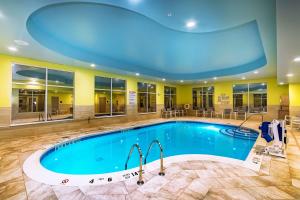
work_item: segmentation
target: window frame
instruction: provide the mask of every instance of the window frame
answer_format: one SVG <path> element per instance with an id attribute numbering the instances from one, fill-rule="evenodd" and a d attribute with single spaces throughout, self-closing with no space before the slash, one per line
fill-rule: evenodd
<path id="1" fill-rule="evenodd" d="M 47 66 L 35 65 L 27 64 L 16 62 L 12 62 L 10 67 L 12 70 L 15 65 L 21 65 L 21 66 L 37 68 L 46 70 L 45 71 L 45 83 L 43 84 L 37 84 L 35 85 L 44 86 L 45 88 L 44 112 L 43 113 L 45 114 L 44 119 L 43 121 L 32 122 L 20 123 L 13 123 L 12 115 L 11 114 L 10 121 L 11 126 L 18 126 L 30 124 L 50 123 L 65 121 L 69 121 L 74 120 L 74 116 L 75 96 L 75 72 L 73 71 L 59 70 L 60 69 L 51 68 Z M 72 118 L 70 119 L 62 119 L 52 120 L 48 120 L 48 74 L 48 70 L 54 70 L 63 72 L 72 73 L 73 75 L 73 86 L 56 86 L 54 87 L 68 88 L 73 90 L 72 95 L 72 105 L 73 109 L 72 114 Z M 30 84 L 14 82 L 13 75 L 13 69 L 11 72 L 11 92 L 15 88 L 13 88 L 13 84 L 20 85 L 30 85 Z M 13 93 L 11 93 L 11 100 L 12 99 L 13 99 Z M 11 101 L 11 107 L 13 102 Z M 52 86 L 54 85 L 49 85 Z"/>
<path id="2" fill-rule="evenodd" d="M 99 76 L 95 75 L 97 76 L 94 76 L 94 97 L 95 95 L 95 91 L 110 91 L 110 111 L 109 115 L 96 116 L 96 113 L 94 113 L 94 117 L 97 118 L 104 118 L 111 117 L 126 116 L 127 114 L 127 80 L 125 79 L 115 78 L 111 77 Z M 124 114 L 114 115 L 113 114 L 113 103 L 112 105 L 113 99 L 113 92 L 124 92 L 125 99 L 124 104 L 125 105 Z M 96 86 L 96 77 L 103 78 L 111 79 L 110 80 L 110 89 L 97 89 Z M 124 90 L 113 90 L 113 79 L 119 79 L 125 81 L 125 85 Z M 94 103 L 94 111 L 95 109 L 95 101 Z M 99 112 L 98 114 L 100 114 Z"/>
<path id="3" fill-rule="evenodd" d="M 174 109 L 177 103 L 177 89 L 176 87 L 168 86 L 164 86 L 164 108 L 167 109 Z M 166 96 L 169 97 L 169 104 L 171 107 L 166 107 L 166 103 L 165 100 Z M 175 97 L 175 101 L 176 101 L 174 105 L 173 104 L 173 108 L 171 105 L 172 105 L 172 97 Z M 166 88 L 169 88 L 169 93 L 166 94 Z M 175 89 L 175 94 L 172 93 L 172 89 Z"/>
<path id="4" fill-rule="evenodd" d="M 251 83 L 244 83 L 233 84 L 232 87 L 233 106 L 232 109 L 235 110 L 236 108 L 234 104 L 235 100 L 234 95 L 239 94 L 243 94 L 241 95 L 247 94 L 247 112 L 248 114 L 259 113 L 267 113 L 268 111 L 268 83 L 266 82 L 255 82 Z M 262 106 L 263 99 L 265 99 L 266 103 L 265 109 L 263 111 L 257 112 L 250 112 L 250 95 L 253 94 L 259 94 L 261 95 L 260 101 Z M 253 84 L 251 85 L 259 84 L 266 87 L 265 92 L 263 93 L 254 93 L 250 91 L 250 85 Z M 244 93 L 240 92 L 234 92 L 234 87 L 237 85 L 247 85 L 247 92 Z M 254 101 L 255 101 L 253 96 L 253 105 L 252 105 L 254 108 Z M 264 98 L 261 96 L 265 95 L 267 96 Z"/>
<path id="5" fill-rule="evenodd" d="M 137 112 L 140 114 L 147 114 L 152 113 L 157 113 L 157 85 L 155 84 L 144 82 L 137 82 L 137 93 L 138 97 L 137 102 Z M 139 94 L 146 94 L 146 112 L 140 112 L 139 109 Z M 155 95 L 155 111 L 153 112 L 154 111 L 149 112 L 149 105 L 150 107 L 149 100 L 150 94 Z M 142 84 L 146 84 L 147 88 L 146 86 L 146 91 L 144 92 L 140 92 L 139 89 L 139 83 Z M 155 93 L 153 92 L 149 92 L 149 85 L 154 85 L 155 87 Z"/>
<path id="6" fill-rule="evenodd" d="M 193 110 L 202 109 L 214 109 L 215 105 L 214 104 L 214 100 L 215 90 L 214 86 L 200 86 L 202 87 L 198 87 L 192 88 L 192 104 Z M 194 99 L 196 96 L 196 108 L 194 105 Z M 209 106 L 210 102 L 210 97 L 212 100 L 212 105 L 211 107 Z M 201 103 L 200 107 L 199 105 L 198 107 L 198 99 L 200 100 L 199 104 Z M 211 88 L 214 90 L 212 92 L 208 89 Z M 205 104 L 208 107 L 204 107 Z"/>

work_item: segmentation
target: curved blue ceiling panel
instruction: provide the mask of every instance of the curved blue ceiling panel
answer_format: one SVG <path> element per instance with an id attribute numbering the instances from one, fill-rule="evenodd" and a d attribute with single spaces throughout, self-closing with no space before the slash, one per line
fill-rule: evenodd
<path id="1" fill-rule="evenodd" d="M 27 20 L 27 28 L 32 37 L 46 47 L 67 56 L 84 61 L 131 72 L 138 72 L 146 75 L 176 80 L 181 79 L 190 80 L 208 78 L 215 76 L 221 76 L 232 75 L 247 72 L 264 66 L 267 62 L 256 20 L 225 30 L 206 33 L 192 33 L 171 29 L 141 14 L 124 8 L 98 3 L 78 3 L 73 2 L 49 5 L 34 12 Z"/>

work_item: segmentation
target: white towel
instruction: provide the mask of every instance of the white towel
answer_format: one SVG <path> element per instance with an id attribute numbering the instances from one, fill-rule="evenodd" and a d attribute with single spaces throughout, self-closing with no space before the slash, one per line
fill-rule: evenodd
<path id="1" fill-rule="evenodd" d="M 281 123 L 277 120 L 273 120 L 272 123 L 272 125 L 271 126 L 274 138 L 274 143 L 273 143 L 274 145 L 272 146 L 278 146 L 280 148 L 282 147 L 282 143 L 279 138 L 278 127 L 278 125 Z"/>

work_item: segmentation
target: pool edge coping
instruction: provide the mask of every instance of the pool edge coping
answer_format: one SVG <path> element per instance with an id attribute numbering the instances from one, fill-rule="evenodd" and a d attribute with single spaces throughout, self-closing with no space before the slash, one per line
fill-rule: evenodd
<path id="1" fill-rule="evenodd" d="M 100 174 L 77 175 L 57 173 L 49 170 L 42 166 L 40 159 L 45 153 L 54 148 L 56 145 L 85 138 L 93 137 L 97 135 L 105 135 L 120 131 L 127 131 L 135 128 L 139 128 L 171 122 L 195 122 L 233 126 L 237 125 L 214 122 L 210 122 L 187 119 L 182 119 L 180 120 L 176 119 L 174 120 L 168 120 L 160 122 L 151 122 L 144 124 L 134 125 L 124 128 L 120 128 L 104 131 L 96 131 L 88 133 L 88 135 L 81 135 L 70 139 L 70 138 L 55 144 L 51 144 L 44 148 L 36 151 L 26 159 L 23 165 L 23 171 L 28 177 L 36 181 L 51 185 L 81 186 L 92 185 L 101 185 L 109 183 L 124 181 L 129 179 L 134 178 L 138 175 L 138 167 L 127 170 L 124 170 L 116 172 Z M 245 160 L 240 160 L 227 157 L 202 154 L 189 154 L 177 155 L 164 158 L 165 166 L 174 163 L 197 160 L 208 160 L 241 166 L 255 171 L 259 171 L 262 160 L 262 155 L 256 155 L 254 149 L 259 139 L 259 134 L 258 137 L 254 143 Z M 145 174 L 159 168 L 159 164 L 160 160 L 159 159 L 142 166 Z M 253 160 L 255 156 L 259 162 L 254 163 Z M 250 129 L 257 132 L 255 129 Z"/>

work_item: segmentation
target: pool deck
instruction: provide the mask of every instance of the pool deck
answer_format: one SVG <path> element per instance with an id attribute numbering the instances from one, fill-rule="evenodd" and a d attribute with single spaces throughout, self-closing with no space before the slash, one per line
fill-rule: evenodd
<path id="1" fill-rule="evenodd" d="M 260 169 L 256 172 L 249 169 L 232 164 L 206 160 L 196 161 L 185 161 L 170 164 L 166 166 L 166 176 L 162 177 L 157 175 L 158 169 L 145 172 L 145 184 L 142 186 L 137 186 L 135 178 L 124 181 L 104 185 L 78 186 L 52 186 L 37 182 L 31 179 L 24 174 L 22 168 L 24 161 L 34 152 L 45 147 L 62 141 L 67 139 L 85 135 L 92 132 L 113 130 L 157 122 L 167 121 L 164 119 L 149 120 L 104 126 L 96 128 L 84 129 L 76 131 L 67 131 L 48 134 L 23 136 L 1 139 L 0 144 L 0 200 L 13 199 L 69 199 L 75 200 L 80 199 L 124 199 L 300 199 L 300 131 L 288 130 L 289 141 L 287 149 L 287 159 L 273 157 L 264 155 Z M 242 121 L 188 117 L 182 117 L 175 120 L 191 120 L 221 123 L 228 123 L 238 125 Z M 246 127 L 257 129 L 259 122 L 250 121 L 245 124 Z M 264 143 L 260 137 L 256 143 Z"/>

